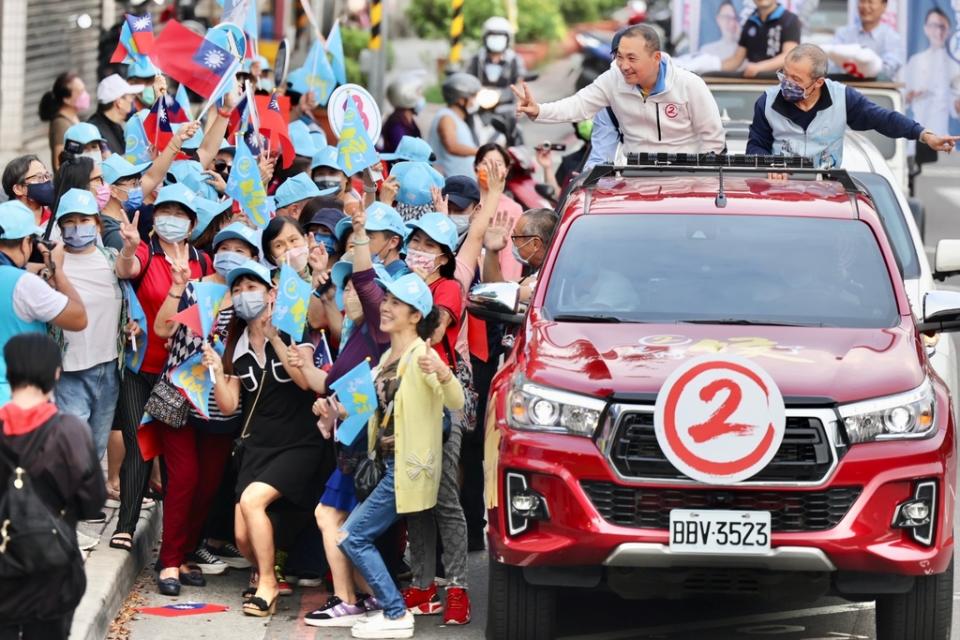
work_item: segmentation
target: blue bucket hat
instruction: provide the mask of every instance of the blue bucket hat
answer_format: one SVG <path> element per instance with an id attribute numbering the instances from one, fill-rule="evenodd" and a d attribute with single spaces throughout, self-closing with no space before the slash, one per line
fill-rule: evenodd
<path id="1" fill-rule="evenodd" d="M 352 219 L 348 217 L 344 217 L 343 219 L 339 220 L 335 227 L 334 234 L 338 241 L 342 242 L 348 233 L 352 231 Z"/>
<path id="2" fill-rule="evenodd" d="M 66 131 L 64 137 L 64 141 L 73 141 L 78 143 L 84 145 L 94 142 L 100 142 L 106 144 L 105 140 L 96 126 L 86 122 L 80 122 L 69 127 Z"/>
<path id="3" fill-rule="evenodd" d="M 458 240 L 458 235 L 455 224 L 451 221 L 447 215 L 437 212 L 431 212 L 424 215 L 417 220 L 407 222 L 406 226 L 410 229 L 411 235 L 414 229 L 419 229 L 425 233 L 432 239 L 439 244 L 447 248 L 452 252 L 455 252 Z"/>
<path id="4" fill-rule="evenodd" d="M 214 238 L 213 243 L 214 250 L 223 242 L 230 239 L 237 239 L 250 245 L 259 251 L 260 245 L 260 235 L 258 231 L 241 222 L 233 222 L 219 231 Z M 231 200 L 231 207 L 233 201 Z"/>
<path id="5" fill-rule="evenodd" d="M 243 276 L 251 276 L 259 280 L 272 289 L 272 283 L 270 271 L 267 267 L 253 260 L 249 260 L 240 266 L 230 271 L 226 278 L 228 287 L 232 288 L 235 281 Z"/>
<path id="6" fill-rule="evenodd" d="M 442 175 L 426 162 L 416 162 L 407 161 L 396 164 L 391 170 L 390 176 L 397 178 L 400 187 L 397 198 L 402 204 L 419 206 L 432 203 L 431 187 L 443 188 L 444 184 L 444 179 Z"/>
<path id="7" fill-rule="evenodd" d="M 382 159 L 388 161 L 393 161 L 397 160 L 410 161 L 433 162 L 436 160 L 436 156 L 431 147 L 427 142 L 420 138 L 409 136 L 403 136 L 400 141 L 394 153 L 381 154 Z"/>
<path id="8" fill-rule="evenodd" d="M 406 236 L 408 230 L 401 216 L 393 207 L 377 201 L 365 209 L 367 217 L 364 229 L 369 232 L 376 231 L 386 231 L 398 235 L 402 238 Z"/>
<path id="9" fill-rule="evenodd" d="M 204 174 L 202 165 L 198 162 L 190 160 L 181 160 L 173 163 L 167 173 L 166 180 L 167 184 L 181 184 L 186 186 L 195 191 L 198 195 L 211 200 L 215 200 L 219 199 L 219 194 L 213 186 L 208 183 Z"/>
<path id="10" fill-rule="evenodd" d="M 345 173 L 339 163 L 339 153 L 336 147 L 329 145 L 318 150 L 312 158 L 311 167 L 311 171 L 319 167 L 329 167 Z"/>
<path id="11" fill-rule="evenodd" d="M 166 203 L 175 203 L 180 205 L 194 216 L 194 220 L 199 221 L 200 201 L 204 200 L 188 187 L 183 184 L 177 183 L 164 186 L 159 190 L 155 205 L 155 209 Z"/>
<path id="12" fill-rule="evenodd" d="M 288 130 L 289 138 L 294 148 L 295 155 L 300 156 L 304 156 L 312 159 L 317 154 L 317 149 L 313 138 L 307 125 L 298 119 L 288 124 Z"/>
<path id="13" fill-rule="evenodd" d="M 198 220 L 190 236 L 191 241 L 195 241 L 202 235 L 213 220 L 219 215 L 230 209 L 233 203 L 233 199 L 228 199 L 224 201 L 212 200 L 198 196 L 197 203 Z"/>
<path id="14" fill-rule="evenodd" d="M 146 79 L 153 78 L 161 73 L 153 64 L 147 56 L 138 56 L 135 60 L 128 65 L 126 76 L 128 78 L 135 78 Z"/>
<path id="15" fill-rule="evenodd" d="M 91 215 L 99 215 L 99 211 L 95 197 L 87 189 L 71 188 L 61 197 L 57 209 L 55 219 L 58 220 L 67 215 L 74 214 Z M 0 221 L 0 225 L 4 224 Z"/>
<path id="16" fill-rule="evenodd" d="M 420 276 L 413 274 L 407 274 L 391 281 L 378 278 L 376 282 L 380 286 L 400 300 L 414 308 L 425 316 L 429 314 L 433 307 L 433 297 L 429 288 Z"/>
<path id="17" fill-rule="evenodd" d="M 312 180 L 305 172 L 302 172 L 284 181 L 277 189 L 275 195 L 275 203 L 277 208 L 282 208 L 300 201 L 323 195 L 328 195 L 339 190 L 337 189 L 330 189 L 321 191 Z"/>
<path id="18" fill-rule="evenodd" d="M 102 162 L 103 179 L 106 184 L 111 185 L 122 179 L 143 174 L 153 163 L 149 162 L 134 165 L 126 160 L 122 154 L 112 154 Z"/>
<path id="19" fill-rule="evenodd" d="M 18 200 L 10 200 L 0 204 L 0 240 L 13 240 L 20 239 L 30 236 L 41 236 L 45 230 L 36 224 L 36 219 L 34 214 L 28 207 Z"/>
<path id="20" fill-rule="evenodd" d="M 348 217 L 343 213 L 333 208 L 325 208 L 317 211 L 307 224 L 308 227 L 316 225 L 325 227 L 330 233 L 335 235 L 336 228 L 339 222 Z"/>

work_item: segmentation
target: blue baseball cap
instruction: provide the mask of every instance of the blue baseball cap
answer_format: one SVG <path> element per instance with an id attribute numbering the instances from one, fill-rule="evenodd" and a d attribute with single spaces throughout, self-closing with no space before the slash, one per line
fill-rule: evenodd
<path id="1" fill-rule="evenodd" d="M 339 222 L 347 217 L 343 212 L 330 208 L 323 208 L 316 212 L 306 226 L 322 226 L 329 230 L 330 234 L 335 234 L 336 229 Z"/>
<path id="2" fill-rule="evenodd" d="M 273 286 L 269 269 L 265 266 L 253 260 L 249 260 L 238 267 L 230 271 L 226 278 L 228 287 L 232 288 L 235 281 L 243 276 L 251 276 L 261 281 L 270 288 Z"/>
<path id="3" fill-rule="evenodd" d="M 305 123 L 299 120 L 296 120 L 288 124 L 288 134 L 296 155 L 313 158 L 317 152 L 316 145 L 308 127 Z"/>
<path id="4" fill-rule="evenodd" d="M 410 305 L 425 316 L 429 314 L 433 307 L 433 297 L 429 288 L 420 276 L 410 273 L 393 280 L 376 279 L 377 284 L 400 300 Z"/>
<path id="5" fill-rule="evenodd" d="M 394 165 L 389 175 L 398 179 L 400 188 L 397 197 L 398 201 L 404 204 L 418 206 L 432 203 L 431 187 L 443 188 L 444 184 L 444 179 L 442 175 L 426 162 L 412 161 L 406 161 Z"/>
<path id="6" fill-rule="evenodd" d="M 277 208 L 282 208 L 300 201 L 323 195 L 328 195 L 339 190 L 337 189 L 332 189 L 321 191 L 312 180 L 305 172 L 302 172 L 284 181 L 277 189 L 275 195 L 275 203 Z"/>
<path id="7" fill-rule="evenodd" d="M 432 239 L 439 244 L 448 248 L 451 252 L 455 252 L 458 240 L 458 236 L 456 225 L 451 221 L 447 215 L 437 212 L 430 212 L 416 220 L 405 223 L 412 235 L 413 230 L 420 229 Z"/>
<path id="8" fill-rule="evenodd" d="M 481 198 L 481 193 L 477 181 L 472 177 L 460 175 L 448 177 L 442 190 L 442 195 L 446 196 L 454 205 L 463 210 L 480 202 Z"/>
<path id="9" fill-rule="evenodd" d="M 347 234 L 352 231 L 352 219 L 349 217 L 345 217 L 338 221 L 334 230 L 334 234 L 338 241 L 343 241 Z"/>
<path id="10" fill-rule="evenodd" d="M 196 150 L 201 146 L 203 139 L 203 128 L 198 128 L 196 133 L 190 138 L 183 143 L 182 148 L 184 150 Z M 174 123 L 170 126 L 175 134 L 181 127 L 188 123 Z"/>
<path id="11" fill-rule="evenodd" d="M 103 179 L 106 184 L 111 185 L 122 179 L 142 175 L 153 163 L 149 162 L 134 165 L 126 160 L 122 154 L 111 154 L 111 155 L 102 162 Z"/>
<path id="12" fill-rule="evenodd" d="M 223 242 L 230 239 L 237 239 L 246 243 L 252 246 L 259 252 L 260 244 L 260 233 L 255 229 L 241 222 L 233 222 L 219 231 L 215 236 L 213 240 L 213 248 L 215 249 Z M 231 207 L 233 201 L 230 200 Z"/>
<path id="13" fill-rule="evenodd" d="M 155 209 L 166 203 L 177 203 L 185 209 L 198 221 L 200 206 L 199 201 L 204 200 L 187 186 L 180 183 L 176 183 L 164 186 L 159 190 L 157 198 L 155 202 Z"/>
<path id="14" fill-rule="evenodd" d="M 339 163 L 339 153 L 336 147 L 329 145 L 318 150 L 312 158 L 311 167 L 311 171 L 319 167 L 329 167 L 345 173 Z"/>
<path id="15" fill-rule="evenodd" d="M 80 122 L 69 127 L 66 131 L 64 137 L 64 141 L 73 141 L 83 145 L 95 142 L 107 143 L 96 126 L 86 122 Z"/>
<path id="16" fill-rule="evenodd" d="M 420 138 L 411 136 L 403 136 L 394 152 L 390 153 L 381 154 L 382 159 L 388 161 L 402 160 L 407 161 L 411 161 L 432 162 L 436 161 L 436 156 L 431 147 L 427 142 Z"/>
<path id="17" fill-rule="evenodd" d="M 58 220 L 67 215 L 74 214 L 91 215 L 99 215 L 99 211 L 96 199 L 91 192 L 85 189 L 71 188 L 61 197 L 57 209 L 55 219 Z"/>
<path id="18" fill-rule="evenodd" d="M 376 231 L 385 231 L 393 233 L 400 236 L 401 238 L 405 237 L 408 231 L 402 217 L 393 207 L 380 202 L 376 202 L 366 208 L 366 213 L 367 217 L 364 229 L 369 232 Z"/>
<path id="19" fill-rule="evenodd" d="M 45 230 L 36 224 L 36 218 L 34 214 L 28 207 L 18 200 L 9 200 L 0 204 L 0 240 L 14 240 L 32 236 L 41 236 Z"/>
<path id="20" fill-rule="evenodd" d="M 153 78 L 160 73 L 147 56 L 138 56 L 133 62 L 129 63 L 126 74 L 127 78 Z"/>
<path id="21" fill-rule="evenodd" d="M 222 201 L 209 199 L 202 197 L 197 197 L 196 201 L 197 205 L 197 223 L 191 233 L 190 239 L 193 241 L 197 240 L 206 230 L 213 220 L 219 215 L 229 210 L 232 206 L 234 200 L 230 199 Z"/>

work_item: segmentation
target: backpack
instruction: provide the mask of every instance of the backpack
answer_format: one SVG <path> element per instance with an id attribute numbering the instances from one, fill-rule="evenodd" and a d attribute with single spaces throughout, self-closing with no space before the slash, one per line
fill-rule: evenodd
<path id="1" fill-rule="evenodd" d="M 57 415 L 40 427 L 28 449 L 18 457 L 3 444 L 6 439 L 0 428 L 0 469 L 9 469 L 5 492 L 0 497 L 0 578 L 24 579 L 62 570 L 72 564 L 80 554 L 74 530 L 42 495 L 50 493 L 50 488 L 27 473 L 26 469 L 43 446 L 61 415 Z"/>

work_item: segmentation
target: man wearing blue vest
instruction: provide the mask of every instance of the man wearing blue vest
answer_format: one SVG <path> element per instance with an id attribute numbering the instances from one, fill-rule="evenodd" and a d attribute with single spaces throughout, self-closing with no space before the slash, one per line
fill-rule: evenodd
<path id="1" fill-rule="evenodd" d="M 85 309 L 78 295 L 63 271 L 64 249 L 59 244 L 51 251 L 41 245 L 40 252 L 44 257 L 50 285 L 41 278 L 25 269 L 37 238 L 44 232 L 37 224 L 33 212 L 19 201 L 8 201 L 0 204 L 0 351 L 13 336 L 29 332 L 46 332 L 48 322 L 69 331 L 81 331 L 88 325 Z M 0 357 L 0 406 L 10 401 L 11 393 L 6 377 L 6 363 Z"/>
<path id="2" fill-rule="evenodd" d="M 940 135 L 926 129 L 920 124 L 895 111 L 884 109 L 869 100 L 856 90 L 826 78 L 828 59 L 824 51 L 814 44 L 801 44 L 787 54 L 783 71 L 778 73 L 780 84 L 767 90 L 756 101 L 746 152 L 750 154 L 803 156 L 809 159 L 819 168 L 842 167 L 844 134 L 847 127 L 858 131 L 875 130 L 891 138 L 904 138 L 921 142 L 938 151 L 951 152 L 960 136 Z"/>

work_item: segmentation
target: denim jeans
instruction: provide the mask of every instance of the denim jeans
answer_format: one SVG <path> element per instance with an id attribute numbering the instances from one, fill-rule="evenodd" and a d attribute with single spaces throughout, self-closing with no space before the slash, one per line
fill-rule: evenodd
<path id="1" fill-rule="evenodd" d="M 98 459 L 102 458 L 106 450 L 119 394 L 119 375 L 116 361 L 109 361 L 84 370 L 63 373 L 56 387 L 56 403 L 61 412 L 79 417 L 90 425 Z"/>
<path id="2" fill-rule="evenodd" d="M 404 616 L 406 609 L 404 600 L 374 543 L 378 537 L 398 519 L 394 480 L 394 459 L 391 455 L 385 461 L 385 472 L 380 482 L 369 497 L 357 506 L 347 519 L 340 531 L 342 537 L 338 544 L 340 549 L 361 573 L 382 605 L 387 618 L 395 619 Z"/>

